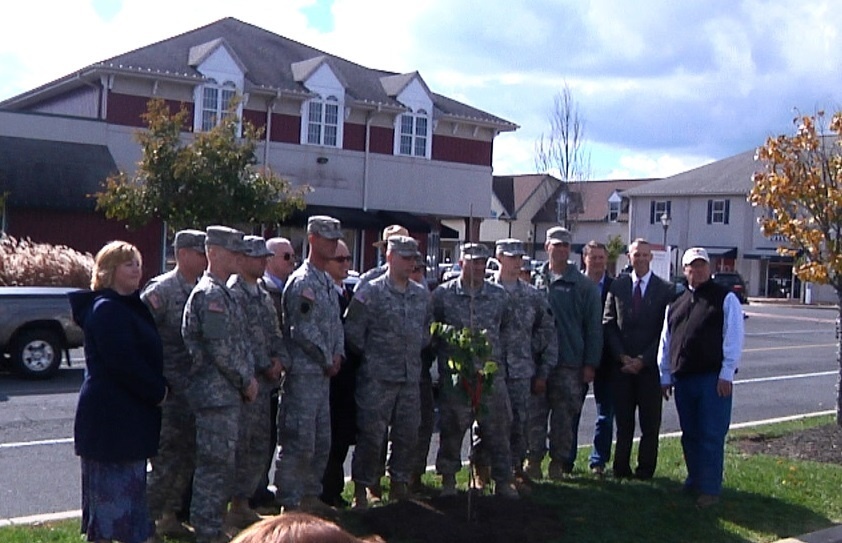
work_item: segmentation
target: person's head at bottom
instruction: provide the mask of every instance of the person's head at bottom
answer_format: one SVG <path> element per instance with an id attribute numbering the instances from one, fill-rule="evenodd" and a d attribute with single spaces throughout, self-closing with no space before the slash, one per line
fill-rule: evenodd
<path id="1" fill-rule="evenodd" d="M 305 513 L 293 512 L 268 518 L 254 524 L 240 533 L 231 543 L 346 543 L 379 542 L 384 541 L 378 537 L 360 539 L 347 532 L 334 523 Z"/>

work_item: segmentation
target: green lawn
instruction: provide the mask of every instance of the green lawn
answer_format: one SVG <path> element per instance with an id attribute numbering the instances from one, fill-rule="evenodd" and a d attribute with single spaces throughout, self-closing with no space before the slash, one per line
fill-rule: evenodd
<path id="1" fill-rule="evenodd" d="M 732 442 L 727 446 L 725 486 L 720 504 L 706 510 L 695 509 L 693 498 L 680 492 L 685 473 L 678 439 L 664 439 L 662 443 L 658 470 L 653 481 L 598 479 L 584 473 L 560 484 L 550 483 L 538 485 L 531 500 L 557 507 L 565 525 L 564 541 L 581 543 L 636 542 L 767 542 L 828 527 L 842 520 L 842 465 L 796 461 L 762 455 L 744 455 Z M 78 521 L 65 521 L 49 525 L 0 528 L 0 543 L 79 543 Z M 749 434 L 779 435 L 790 431 L 833 422 L 832 417 L 818 417 L 734 432 L 731 437 Z M 356 524 L 353 514 L 343 515 L 350 524 Z M 427 474 L 427 480 L 431 482 L 437 479 Z"/>

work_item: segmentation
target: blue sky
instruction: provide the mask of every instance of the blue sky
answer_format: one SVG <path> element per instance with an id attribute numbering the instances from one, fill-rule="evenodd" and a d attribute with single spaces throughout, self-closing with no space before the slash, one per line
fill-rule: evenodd
<path id="1" fill-rule="evenodd" d="M 50 17 L 43 17 L 44 4 L 32 2 L 9 4 L 0 23 L 0 100 L 73 72 L 94 62 L 167 38 L 229 15 L 370 67 L 398 72 L 418 71 L 432 90 L 470 104 L 522 126 L 517 132 L 503 134 L 495 140 L 494 169 L 497 174 L 534 172 L 534 142 L 546 130 L 554 96 L 566 82 L 571 89 L 585 123 L 593 179 L 670 175 L 756 147 L 768 136 L 791 131 L 794 114 L 840 108 L 842 88 L 842 10 L 829 0 L 709 0 L 705 2 L 677 2 L 670 0 L 417 0 L 411 4 L 386 0 L 307 0 L 261 1 L 66 0 L 50 2 Z"/>

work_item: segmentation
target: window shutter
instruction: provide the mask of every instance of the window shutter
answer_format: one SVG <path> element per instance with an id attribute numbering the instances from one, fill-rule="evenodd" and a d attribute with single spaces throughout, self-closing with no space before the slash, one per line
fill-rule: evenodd
<path id="1" fill-rule="evenodd" d="M 729 218 L 730 212 L 729 214 L 730 208 L 730 200 L 725 200 L 724 215 L 724 224 L 729 224 Z"/>
<path id="2" fill-rule="evenodd" d="M 655 224 L 656 222 L 655 213 L 656 215 L 656 203 L 654 200 L 650 201 L 650 224 Z"/>
<path id="3" fill-rule="evenodd" d="M 712 224 L 713 202 L 713 200 L 708 200 L 707 203 L 707 224 Z"/>
<path id="4" fill-rule="evenodd" d="M 666 213 L 671 219 L 673 216 L 671 210 L 671 201 L 667 201 L 666 204 Z"/>

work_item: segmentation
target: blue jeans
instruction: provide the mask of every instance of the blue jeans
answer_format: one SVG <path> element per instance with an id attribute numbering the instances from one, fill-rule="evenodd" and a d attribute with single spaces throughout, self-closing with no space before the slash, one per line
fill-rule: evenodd
<path id="1" fill-rule="evenodd" d="M 611 450 L 614 428 L 614 404 L 610 378 L 597 377 L 593 383 L 593 390 L 597 414 L 594 433 L 593 445 L 589 460 L 589 468 L 605 467 L 611 458 Z"/>
<path id="2" fill-rule="evenodd" d="M 730 424 L 732 404 L 732 396 L 720 397 L 717 393 L 718 372 L 674 376 L 674 396 L 682 432 L 681 443 L 688 472 L 685 487 L 704 494 L 717 495 L 721 493 L 723 470 L 725 438 Z"/>

